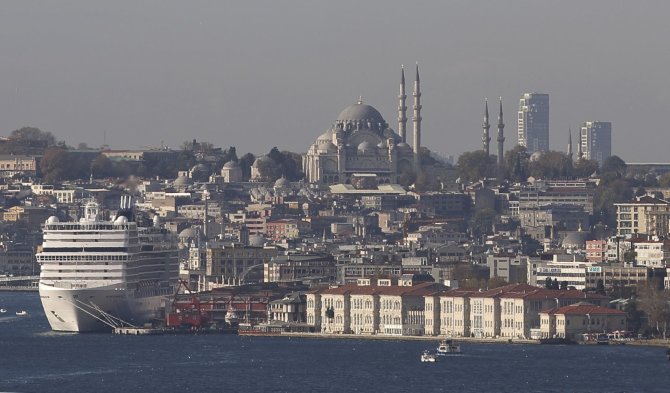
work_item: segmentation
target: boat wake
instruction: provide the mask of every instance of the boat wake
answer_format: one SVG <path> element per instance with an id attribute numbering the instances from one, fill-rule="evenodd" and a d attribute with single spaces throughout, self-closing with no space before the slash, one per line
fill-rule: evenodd
<path id="1" fill-rule="evenodd" d="M 106 368 L 104 369 L 96 370 L 59 373 L 54 373 L 39 375 L 29 375 L 6 379 L 0 383 L 0 386 L 5 385 L 30 384 L 37 381 L 52 380 L 62 380 L 70 377 L 74 378 L 92 375 L 99 375 L 116 373 L 119 370 Z"/>

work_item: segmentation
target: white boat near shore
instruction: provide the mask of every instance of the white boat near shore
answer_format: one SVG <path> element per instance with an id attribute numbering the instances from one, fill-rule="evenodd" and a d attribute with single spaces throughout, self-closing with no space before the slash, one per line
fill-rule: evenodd
<path id="1" fill-rule="evenodd" d="M 428 362 L 433 363 L 437 361 L 437 359 L 435 355 L 431 353 L 427 350 L 425 350 L 421 355 L 420 359 L 422 363 L 423 362 Z"/>
<path id="2" fill-rule="evenodd" d="M 461 350 L 460 345 L 456 343 L 451 339 L 445 339 L 441 340 L 435 353 L 440 356 L 444 356 L 456 354 L 462 354 Z"/>
<path id="3" fill-rule="evenodd" d="M 27 311 L 23 310 L 19 311 L 18 311 L 14 314 L 17 316 L 26 316 L 28 315 Z"/>

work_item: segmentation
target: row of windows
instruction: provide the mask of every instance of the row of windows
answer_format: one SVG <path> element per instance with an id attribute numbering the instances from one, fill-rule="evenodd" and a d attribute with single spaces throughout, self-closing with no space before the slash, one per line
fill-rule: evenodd
<path id="1" fill-rule="evenodd" d="M 37 259 L 42 262 L 47 261 L 123 261 L 128 260 L 128 256 L 124 255 L 72 255 L 58 256 L 42 255 L 38 255 Z"/>

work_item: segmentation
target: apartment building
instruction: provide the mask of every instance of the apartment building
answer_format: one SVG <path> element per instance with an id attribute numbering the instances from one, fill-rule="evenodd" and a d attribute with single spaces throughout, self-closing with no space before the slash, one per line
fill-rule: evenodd
<path id="1" fill-rule="evenodd" d="M 670 218 L 670 202 L 662 199 L 652 197 L 648 195 L 643 195 L 626 202 L 614 204 L 617 210 L 617 235 L 622 236 L 637 234 L 644 234 L 654 236 L 665 236 L 670 232 L 668 223 Z"/>

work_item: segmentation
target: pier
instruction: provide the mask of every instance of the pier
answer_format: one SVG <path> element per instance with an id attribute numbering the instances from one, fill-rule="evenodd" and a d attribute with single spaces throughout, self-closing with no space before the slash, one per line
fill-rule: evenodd
<path id="1" fill-rule="evenodd" d="M 125 335 L 154 335 L 165 334 L 167 330 L 153 328 L 149 328 L 127 327 L 116 327 L 112 330 L 114 334 Z"/>

